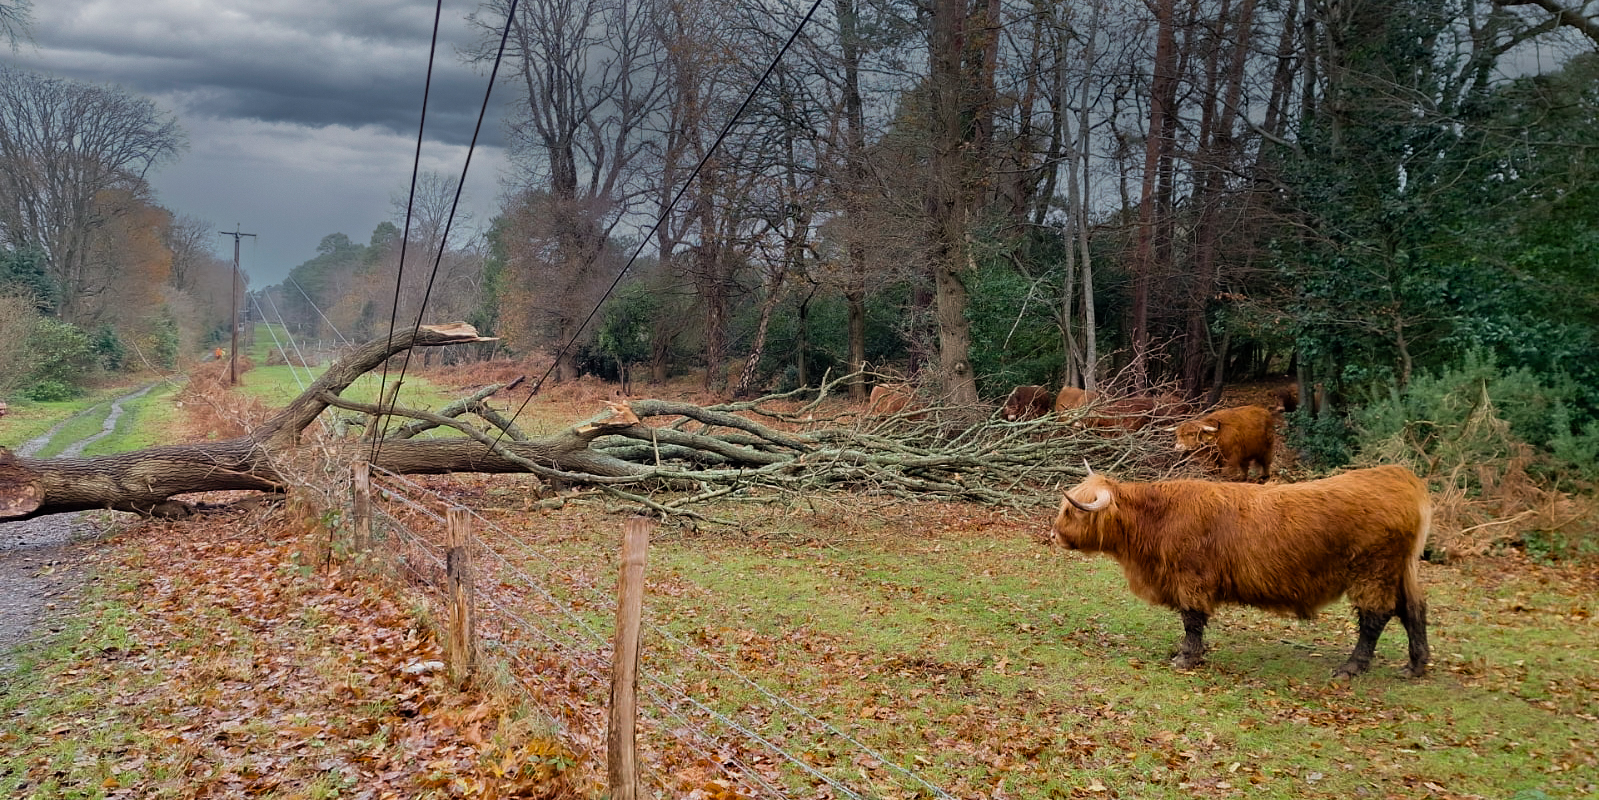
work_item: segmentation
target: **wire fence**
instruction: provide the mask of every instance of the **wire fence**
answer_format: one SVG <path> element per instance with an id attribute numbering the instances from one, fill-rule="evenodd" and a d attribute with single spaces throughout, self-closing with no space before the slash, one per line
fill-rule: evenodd
<path id="1" fill-rule="evenodd" d="M 868 762 L 890 777 L 897 793 L 951 799 L 950 793 L 776 689 L 727 664 L 725 659 L 651 620 L 646 598 L 644 659 L 638 679 L 642 698 L 639 726 L 645 779 L 662 797 L 685 794 L 679 778 L 654 765 L 692 763 L 733 787 L 734 797 L 824 796 L 861 799 L 881 796 L 886 787 L 862 778 L 856 765 Z M 470 507 L 479 643 L 484 658 L 495 660 L 523 701 L 546 710 L 563 740 L 602 763 L 611 683 L 611 630 L 617 611 L 617 599 L 519 533 Z M 462 506 L 408 476 L 372 469 L 374 554 L 401 579 L 438 603 L 444 603 L 446 510 Z M 755 700 L 730 709 L 726 691 L 706 691 L 712 688 L 738 687 Z M 337 501 L 339 493 L 322 490 L 324 501 Z M 819 752 L 832 753 L 830 763 L 818 763 Z M 551 698 L 559 696 L 563 707 L 550 707 Z"/>

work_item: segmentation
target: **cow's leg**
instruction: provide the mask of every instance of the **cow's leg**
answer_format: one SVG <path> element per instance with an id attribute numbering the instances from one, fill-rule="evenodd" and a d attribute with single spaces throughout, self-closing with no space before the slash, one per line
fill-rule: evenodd
<path id="1" fill-rule="evenodd" d="M 1208 614 L 1204 611 L 1189 609 L 1180 610 L 1185 634 L 1178 651 L 1171 661 L 1172 665 L 1179 669 L 1189 669 L 1203 663 L 1204 644 L 1203 640 L 1205 627 L 1208 621 Z"/>
<path id="2" fill-rule="evenodd" d="M 1398 608 L 1398 615 L 1407 633 L 1409 664 L 1406 672 L 1409 677 L 1420 677 L 1425 674 L 1430 657 L 1430 649 L 1427 636 L 1427 603 L 1423 600 L 1411 602 L 1402 598 Z"/>
<path id="3" fill-rule="evenodd" d="M 1358 608 L 1357 613 L 1359 630 L 1357 642 L 1347 661 L 1335 671 L 1333 678 L 1349 678 L 1363 673 L 1367 670 L 1374 655 L 1377 641 L 1392 616 L 1392 612 L 1377 612 Z"/>

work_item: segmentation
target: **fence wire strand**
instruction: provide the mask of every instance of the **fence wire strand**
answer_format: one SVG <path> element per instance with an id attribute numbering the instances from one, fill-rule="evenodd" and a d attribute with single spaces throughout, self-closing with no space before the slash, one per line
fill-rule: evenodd
<path id="1" fill-rule="evenodd" d="M 595 629 L 581 614 L 475 531 L 470 540 L 495 566 L 497 575 L 531 591 L 537 599 L 571 623 L 578 630 L 565 633 L 560 625 L 541 626 L 529 620 L 492 592 L 480 591 L 478 596 L 514 627 L 545 641 L 566 657 L 574 669 L 604 687 L 610 679 L 586 665 L 593 658 L 607 658 L 611 645 L 607 635 Z M 696 699 L 677 686 L 649 672 L 641 672 L 641 678 L 677 699 L 670 703 L 662 694 L 646 689 L 646 693 L 662 713 L 670 714 L 702 740 L 720 744 L 723 740 L 690 719 L 678 707 L 683 704 L 791 764 L 848 798 L 862 798 L 861 794 L 746 725 Z M 768 701 L 831 735 L 937 797 L 954 800 L 949 793 L 799 705 L 765 687 L 684 638 L 646 621 L 645 630 L 758 693 Z M 374 492 L 374 499 L 393 501 L 442 526 L 445 516 L 409 494 L 417 493 L 444 508 L 459 504 L 406 477 L 373 465 L 373 476 L 381 475 L 385 483 L 381 494 Z M 480 532 L 494 532 L 497 541 L 511 546 L 516 552 L 539 560 L 556 573 L 563 566 L 521 537 L 468 507 L 467 514 L 483 526 Z M 420 547 L 442 571 L 445 560 L 430 549 L 439 546 L 409 528 L 401 520 L 374 505 L 375 513 L 381 513 L 408 544 Z M 586 595 L 598 611 L 615 615 L 615 600 L 576 573 L 564 573 L 570 585 Z M 756 769 L 730 756 L 710 759 L 715 763 L 734 760 L 744 778 L 777 797 L 787 797 L 779 788 L 767 783 Z M 660 727 L 686 746 L 708 758 L 712 756 L 667 726 Z M 565 645 L 553 631 L 562 631 L 571 642 Z M 426 582 L 407 562 L 406 567 Z"/>

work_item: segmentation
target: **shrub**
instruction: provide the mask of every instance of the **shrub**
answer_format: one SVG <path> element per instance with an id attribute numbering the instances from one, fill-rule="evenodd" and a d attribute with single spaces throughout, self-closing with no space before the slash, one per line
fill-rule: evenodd
<path id="1" fill-rule="evenodd" d="M 36 324 L 28 347 L 34 354 L 32 372 L 29 379 L 29 385 L 56 383 L 73 388 L 73 396 L 95 373 L 97 362 L 96 352 L 89 336 L 76 326 L 53 318 L 41 317 Z"/>
<path id="2" fill-rule="evenodd" d="M 1316 415 L 1306 403 L 1287 417 L 1287 427 L 1284 439 L 1286 444 L 1298 452 L 1301 461 L 1312 468 L 1323 469 L 1334 469 L 1348 464 L 1351 459 L 1351 429 L 1343 416 L 1335 414 Z"/>
<path id="3" fill-rule="evenodd" d="M 1355 464 L 1404 463 L 1431 482 L 1435 499 L 1434 549 L 1450 555 L 1479 554 L 1504 545 L 1518 545 L 1532 556 L 1546 559 L 1590 554 L 1599 544 L 1591 525 L 1585 526 L 1587 501 L 1561 493 L 1573 479 L 1592 480 L 1599 476 L 1599 423 L 1590 422 L 1578 432 L 1568 408 L 1576 393 L 1569 379 L 1542 379 L 1525 369 L 1501 370 L 1482 354 L 1470 354 L 1460 366 L 1414 378 L 1404 390 L 1394 387 L 1351 415 Z"/>
<path id="4" fill-rule="evenodd" d="M 102 325 L 95 333 L 92 339 L 92 347 L 96 358 L 101 369 L 112 372 L 120 371 L 128 364 L 128 349 L 115 330 L 108 325 Z"/>
<path id="5" fill-rule="evenodd" d="M 84 392 L 81 388 L 56 380 L 44 380 L 33 383 L 22 390 L 22 395 L 31 400 L 42 402 L 56 402 L 69 400 L 79 396 Z"/>

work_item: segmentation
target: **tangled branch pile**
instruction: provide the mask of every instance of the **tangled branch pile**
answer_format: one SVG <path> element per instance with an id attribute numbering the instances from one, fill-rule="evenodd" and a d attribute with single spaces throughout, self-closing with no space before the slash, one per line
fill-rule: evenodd
<path id="1" fill-rule="evenodd" d="M 1086 463 L 1127 475 L 1157 478 L 1173 464 L 1169 442 L 1150 431 L 1107 433 L 1074 425 L 1075 417 L 1005 422 L 986 409 L 951 407 L 920 408 L 878 417 L 840 400 L 835 391 L 852 378 L 848 375 L 820 387 L 733 403 L 706 406 L 654 399 L 609 404 L 606 412 L 553 436 L 529 440 L 480 402 L 495 386 L 440 414 L 455 420 L 470 411 L 505 432 L 509 443 L 496 443 L 492 435 L 456 422 L 450 425 L 487 444 L 500 458 L 519 462 L 530 447 L 545 457 L 528 459 L 523 468 L 557 486 L 584 485 L 664 514 L 693 514 L 688 507 L 737 494 L 764 496 L 849 491 L 903 499 L 958 500 L 995 505 L 1028 506 L 1055 502 L 1051 488 L 1083 477 Z M 435 424 L 417 412 L 396 408 L 393 413 L 418 417 L 420 424 L 405 429 L 411 436 Z"/>

